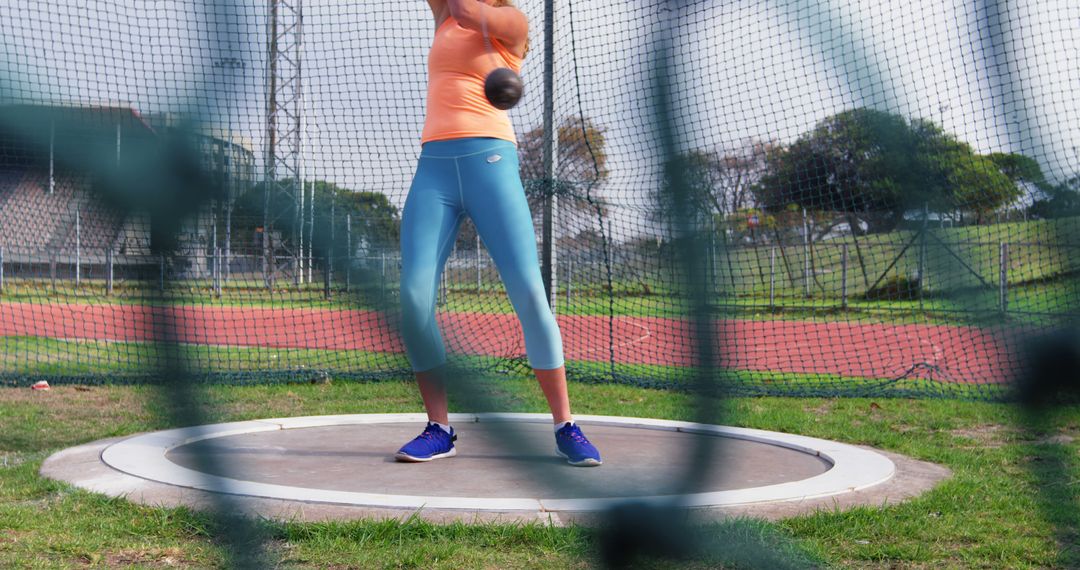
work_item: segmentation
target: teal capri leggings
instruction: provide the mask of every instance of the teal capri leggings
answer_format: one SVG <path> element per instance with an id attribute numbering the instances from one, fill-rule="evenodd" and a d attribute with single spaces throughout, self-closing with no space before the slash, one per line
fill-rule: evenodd
<path id="1" fill-rule="evenodd" d="M 523 329 L 529 363 L 534 369 L 549 370 L 564 365 L 560 331 L 547 302 L 539 268 L 533 224 L 519 173 L 517 150 L 513 143 L 493 138 L 465 138 L 424 143 L 414 179 L 404 207 L 401 231 L 402 265 L 401 277 L 402 335 L 413 370 L 419 372 L 437 368 L 446 362 L 446 351 L 435 317 L 437 286 L 464 216 L 470 217 L 497 267 Z"/>

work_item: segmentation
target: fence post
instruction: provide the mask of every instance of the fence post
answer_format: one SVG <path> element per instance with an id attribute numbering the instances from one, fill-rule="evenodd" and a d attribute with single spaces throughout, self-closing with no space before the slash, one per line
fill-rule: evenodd
<path id="1" fill-rule="evenodd" d="M 75 228 L 75 254 L 76 258 L 75 265 L 75 286 L 77 290 L 81 284 L 81 213 L 79 208 L 76 209 Z"/>
<path id="2" fill-rule="evenodd" d="M 848 276 L 849 245 L 845 243 L 842 245 L 841 260 L 842 269 L 841 273 L 842 277 L 841 289 L 842 297 L 842 308 L 846 309 L 848 301 L 848 283 L 847 274 Z"/>
<path id="3" fill-rule="evenodd" d="M 215 248 L 213 269 L 214 285 L 214 290 L 217 297 L 221 299 L 222 293 L 222 269 L 221 248 Z"/>
<path id="4" fill-rule="evenodd" d="M 573 258 L 568 256 L 567 261 L 567 273 L 566 296 L 566 301 L 568 306 L 570 305 L 572 298 L 573 270 Z"/>
<path id="5" fill-rule="evenodd" d="M 999 273 L 999 301 L 1000 311 L 1005 314 L 1008 310 L 1008 274 L 1009 252 L 1009 247 L 1008 243 L 1003 242 L 1000 244 L 999 263 L 1000 270 Z"/>
<path id="6" fill-rule="evenodd" d="M 113 292 L 113 253 L 111 248 L 106 250 L 106 294 L 110 296 Z"/>
<path id="7" fill-rule="evenodd" d="M 720 279 L 718 275 L 716 259 L 716 225 L 715 220 L 710 215 L 709 234 L 709 249 L 708 256 L 706 261 L 708 265 L 708 277 L 710 281 L 707 289 L 710 296 L 717 294 L 720 288 L 719 283 Z"/>
<path id="8" fill-rule="evenodd" d="M 775 272 L 776 252 L 776 247 L 775 245 L 770 248 L 770 273 L 769 296 L 769 305 L 770 309 L 775 308 L 775 282 L 776 276 Z"/>
<path id="9" fill-rule="evenodd" d="M 380 295 L 385 297 L 386 285 L 386 253 L 384 250 L 381 254 L 381 260 L 380 283 Z"/>
<path id="10" fill-rule="evenodd" d="M 558 127 L 555 122 L 554 102 L 555 88 L 555 0 L 544 0 L 544 27 L 543 110 L 543 134 L 541 144 L 543 177 L 545 188 L 542 210 L 542 222 L 541 229 L 542 241 L 540 255 L 541 272 L 547 300 L 553 313 L 556 311 L 557 263 L 556 239 L 557 213 L 556 182 L 555 178 L 558 156 L 557 147 L 559 138 L 557 133 Z"/>
<path id="11" fill-rule="evenodd" d="M 331 286 L 332 272 L 331 268 L 332 262 L 332 257 L 329 253 L 326 258 L 326 262 L 324 266 L 324 295 L 327 300 L 331 300 Z"/>
<path id="12" fill-rule="evenodd" d="M 349 292 L 351 284 L 352 262 L 352 233 L 351 214 L 347 214 L 346 219 L 346 242 L 347 246 L 346 257 L 346 276 L 345 291 Z"/>
<path id="13" fill-rule="evenodd" d="M 918 291 L 920 306 L 922 308 L 924 297 L 924 293 L 926 286 L 926 277 L 925 273 L 927 258 L 927 233 L 929 230 L 928 222 L 929 216 L 929 210 L 928 203 L 924 202 L 923 217 L 918 255 Z"/>
<path id="14" fill-rule="evenodd" d="M 804 207 L 802 211 L 803 221 L 804 253 L 804 294 L 806 298 L 810 298 L 811 294 L 811 287 L 810 283 L 811 275 L 811 259 L 809 227 L 807 217 L 806 209 Z"/>
<path id="15" fill-rule="evenodd" d="M 4 250 L 3 246 L 0 246 L 0 293 L 2 293 L 4 288 Z"/>
<path id="16" fill-rule="evenodd" d="M 159 290 L 164 293 L 165 273 L 165 258 L 164 254 L 159 254 Z"/>

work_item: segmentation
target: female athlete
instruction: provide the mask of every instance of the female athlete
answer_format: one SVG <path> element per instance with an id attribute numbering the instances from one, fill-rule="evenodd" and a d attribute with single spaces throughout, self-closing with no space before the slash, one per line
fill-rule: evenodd
<path id="1" fill-rule="evenodd" d="M 401 462 L 423 462 L 456 455 L 454 427 L 449 426 L 444 344 L 435 319 L 436 287 L 464 216 L 469 216 L 496 264 L 523 329 L 528 359 L 549 405 L 554 422 L 557 453 L 574 466 L 600 466 L 600 455 L 574 422 L 570 411 L 560 332 L 546 299 L 539 268 L 533 224 L 519 174 L 516 140 L 507 112 L 496 109 L 484 96 L 484 82 L 488 73 L 500 65 L 518 72 L 528 49 L 528 21 L 509 0 L 427 0 L 434 16 L 435 34 L 428 61 L 429 84 L 421 156 L 403 211 L 401 234 L 402 261 L 401 286 L 403 339 L 428 416 L 428 424 L 420 435 L 400 449 L 395 457 Z"/>

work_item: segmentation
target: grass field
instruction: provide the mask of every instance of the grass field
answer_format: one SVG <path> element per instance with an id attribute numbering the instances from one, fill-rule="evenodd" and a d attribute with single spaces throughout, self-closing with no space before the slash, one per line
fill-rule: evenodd
<path id="1" fill-rule="evenodd" d="M 907 230 L 855 238 L 850 236 L 817 242 L 808 250 L 800 244 L 776 248 L 775 262 L 770 262 L 770 246 L 736 248 L 713 259 L 717 309 L 733 316 L 796 320 L 826 317 L 857 321 L 971 324 L 997 320 L 1040 320 L 1075 309 L 1080 299 L 1076 276 L 1080 273 L 1080 218 L 1059 219 L 935 229 L 933 234 L 949 245 L 949 250 L 933 239 L 927 242 L 924 280 L 913 286 L 910 276 L 918 274 L 919 244 L 899 255 L 914 234 Z M 241 277 L 225 283 L 218 296 L 210 279 L 169 281 L 163 296 L 157 289 L 158 282 L 116 280 L 112 295 L 106 295 L 103 279 L 85 279 L 78 289 L 70 280 L 14 278 L 10 271 L 0 297 L 0 302 L 148 304 L 166 301 L 171 304 L 293 308 L 334 308 L 385 309 L 397 306 L 397 275 L 394 267 L 389 271 L 371 273 L 371 289 L 357 294 L 361 278 L 355 275 L 347 292 L 341 270 L 327 299 L 321 275 L 314 283 L 295 285 L 285 278 L 268 290 L 261 280 Z M 606 271 L 601 262 L 577 263 L 573 278 L 567 274 L 568 265 L 559 271 L 558 306 L 563 314 L 676 317 L 681 309 L 665 262 L 654 257 L 614 260 L 611 289 L 607 288 Z M 474 270 L 466 260 L 448 268 L 446 311 L 504 313 L 512 310 L 492 267 L 483 268 L 483 286 L 478 288 Z M 1010 243 L 1006 272 L 1008 317 L 1000 316 L 1000 243 Z M 844 302 L 842 251 L 848 249 L 846 308 Z M 884 275 L 878 291 L 891 284 L 886 293 L 867 296 L 867 291 Z"/>
<path id="2" fill-rule="evenodd" d="M 352 370 L 350 380 L 394 377 L 410 368 L 404 354 L 373 353 L 354 350 L 327 350 L 178 345 L 167 351 L 152 343 L 73 340 L 26 337 L 2 337 L 0 343 L 0 386 L 28 386 L 37 380 L 46 379 L 55 384 L 145 384 L 154 372 L 169 363 L 163 358 L 179 356 L 190 373 L 212 383 L 235 384 L 260 384 L 318 380 Z M 833 374 L 782 373 L 773 371 L 727 370 L 725 374 L 726 387 L 733 395 L 860 396 L 925 397 L 944 396 L 974 400 L 1003 400 L 1009 396 L 1010 386 L 933 380 L 918 378 L 905 379 L 840 377 Z M 693 368 L 675 366 L 619 363 L 613 370 L 610 362 L 571 361 L 567 363 L 568 375 L 572 381 L 591 383 L 615 383 L 661 389 L 684 389 L 692 380 Z M 524 359 L 507 360 L 501 357 L 455 355 L 455 361 L 474 369 L 507 374 L 528 375 L 530 371 Z"/>
<path id="3" fill-rule="evenodd" d="M 746 551 L 723 547 L 739 536 L 757 545 L 751 552 L 797 561 L 799 566 L 866 568 L 1070 568 L 1080 565 L 1080 490 L 1080 407 L 1027 416 L 1006 405 L 945 400 L 745 398 L 722 403 L 730 423 L 869 445 L 946 465 L 955 475 L 925 495 L 904 504 L 815 514 L 769 523 L 746 521 L 703 527 L 702 535 L 720 540 L 686 561 L 641 560 L 645 568 L 750 568 Z M 0 388 L 0 567 L 218 567 L 227 560 L 210 518 L 184 509 L 158 509 L 105 498 L 37 477 L 42 459 L 59 449 L 96 439 L 170 427 L 167 402 L 151 388 L 130 386 L 62 386 L 50 392 Z M 597 531 L 581 527 L 556 528 L 534 525 L 434 525 L 414 520 L 406 522 L 262 523 L 269 566 L 287 568 L 599 568 Z M 410 381 L 363 383 L 336 381 L 328 385 L 200 386 L 201 408 L 213 422 L 290 415 L 419 411 L 420 401 Z M 576 412 L 692 420 L 693 402 L 683 393 L 617 386 L 570 384 Z M 486 388 L 507 411 L 545 411 L 541 394 L 529 380 L 503 378 Z"/>

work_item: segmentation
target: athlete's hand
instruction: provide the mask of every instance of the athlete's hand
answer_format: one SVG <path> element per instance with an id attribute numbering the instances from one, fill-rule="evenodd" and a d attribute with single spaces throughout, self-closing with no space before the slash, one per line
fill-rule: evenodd
<path id="1" fill-rule="evenodd" d="M 523 47 L 528 40 L 528 22 L 524 14 L 519 10 L 510 6 L 500 7 L 495 7 L 489 4 L 487 0 L 446 0 L 451 15 L 463 28 L 483 32 L 485 27 L 488 35 L 499 40 L 511 49 Z"/>

